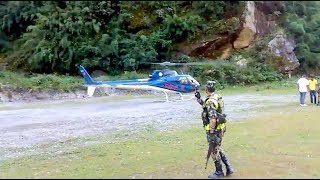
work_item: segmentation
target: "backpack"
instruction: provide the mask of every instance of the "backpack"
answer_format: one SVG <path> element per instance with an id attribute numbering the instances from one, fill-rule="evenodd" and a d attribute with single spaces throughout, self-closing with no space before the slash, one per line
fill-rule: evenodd
<path id="1" fill-rule="evenodd" d="M 224 110 L 224 102 L 222 98 L 223 97 L 218 94 L 214 94 L 213 98 L 217 101 L 219 106 L 217 110 L 219 113 L 223 114 Z"/>
<path id="2" fill-rule="evenodd" d="M 224 114 L 224 102 L 222 98 L 223 97 L 218 94 L 213 94 L 215 95 L 211 96 L 205 100 L 205 103 L 210 99 L 214 101 L 218 104 L 218 107 L 216 107 L 217 111 L 217 115 L 218 117 L 223 123 L 226 122 L 226 114 Z M 206 113 L 202 115 L 204 116 L 203 117 L 207 115 Z"/>

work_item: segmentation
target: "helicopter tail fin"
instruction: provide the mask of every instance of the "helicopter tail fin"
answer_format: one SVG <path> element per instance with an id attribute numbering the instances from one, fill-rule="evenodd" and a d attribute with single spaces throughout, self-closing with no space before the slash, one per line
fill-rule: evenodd
<path id="1" fill-rule="evenodd" d="M 94 85 L 97 83 L 91 78 L 91 77 L 82 65 L 79 65 L 78 67 L 80 71 L 81 74 L 85 80 L 85 83 L 88 85 L 92 85 L 90 84 Z"/>
<path id="2" fill-rule="evenodd" d="M 94 93 L 96 88 L 96 85 L 100 85 L 101 83 L 94 81 L 89 74 L 82 65 L 79 65 L 78 67 L 81 73 L 81 74 L 85 80 L 85 84 L 87 87 L 87 94 L 89 97 L 93 96 Z"/>

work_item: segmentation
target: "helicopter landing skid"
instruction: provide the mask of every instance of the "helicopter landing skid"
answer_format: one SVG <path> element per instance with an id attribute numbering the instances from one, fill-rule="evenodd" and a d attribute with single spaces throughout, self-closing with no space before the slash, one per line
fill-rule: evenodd
<path id="1" fill-rule="evenodd" d="M 183 94 L 179 92 L 179 94 L 181 98 L 182 99 L 177 101 L 187 101 L 192 99 L 195 98 L 194 94 L 188 95 L 183 95 Z"/>
<path id="2" fill-rule="evenodd" d="M 165 91 L 163 91 L 165 95 L 166 99 L 166 102 L 170 102 L 175 101 L 185 101 L 190 100 L 194 98 L 194 95 L 192 94 L 191 98 L 189 94 L 189 96 L 187 95 L 183 95 L 183 94 L 179 92 L 176 94 L 179 94 L 180 98 L 181 99 L 176 100 L 172 100 L 170 101 L 169 98 L 168 93 Z"/>

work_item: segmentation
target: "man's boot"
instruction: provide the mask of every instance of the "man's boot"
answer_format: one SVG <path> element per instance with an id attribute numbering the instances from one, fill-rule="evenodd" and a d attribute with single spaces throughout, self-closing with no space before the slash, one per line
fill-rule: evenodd
<path id="1" fill-rule="evenodd" d="M 218 161 L 216 161 L 215 164 L 216 171 L 212 174 L 211 174 L 207 177 L 210 179 L 215 179 L 224 177 L 224 173 L 223 172 L 221 163 Z"/>
<path id="2" fill-rule="evenodd" d="M 234 172 L 232 167 L 230 163 L 226 157 L 224 153 L 225 152 L 220 151 L 220 153 L 219 151 L 222 162 L 225 164 L 226 168 L 226 176 L 230 175 Z"/>

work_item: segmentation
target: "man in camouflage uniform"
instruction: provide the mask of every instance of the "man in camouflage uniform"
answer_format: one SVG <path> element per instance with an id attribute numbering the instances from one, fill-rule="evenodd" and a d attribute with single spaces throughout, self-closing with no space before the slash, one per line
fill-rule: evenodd
<path id="1" fill-rule="evenodd" d="M 208 97 L 203 101 L 199 92 L 196 91 L 195 95 L 200 105 L 202 105 L 203 110 L 202 115 L 203 124 L 206 131 L 208 144 L 211 151 L 212 148 L 211 154 L 211 158 L 212 156 L 215 166 L 216 170 L 212 174 L 207 177 L 209 178 L 219 178 L 224 177 L 224 173 L 222 167 L 221 160 L 225 164 L 226 168 L 226 174 L 227 176 L 233 173 L 233 170 L 223 150 L 220 148 L 223 135 L 225 131 L 226 116 L 223 112 L 223 103 L 222 99 L 219 103 L 219 98 L 222 98 L 222 97 L 215 93 L 215 81 L 208 81 L 205 87 L 205 91 Z M 210 148 L 211 145 L 211 149 Z"/>

